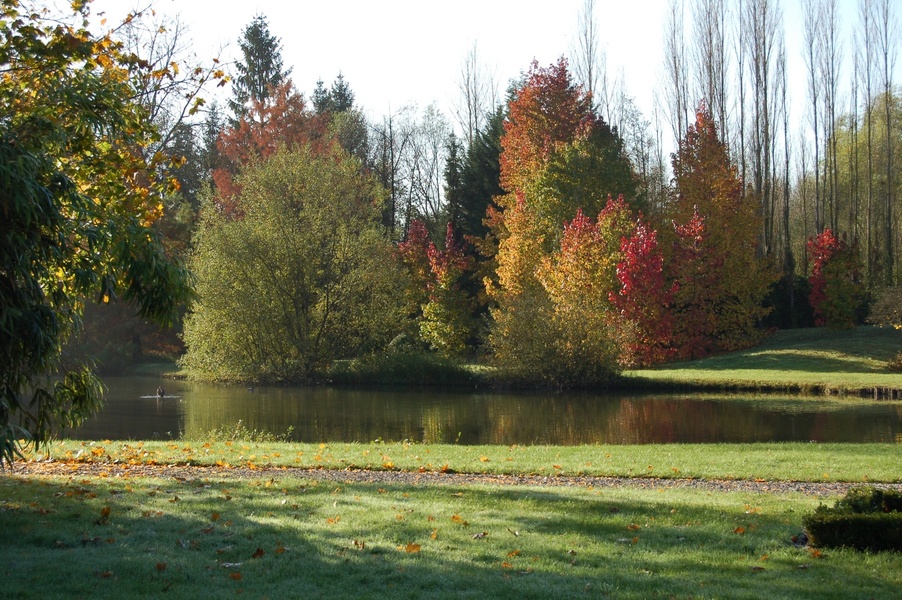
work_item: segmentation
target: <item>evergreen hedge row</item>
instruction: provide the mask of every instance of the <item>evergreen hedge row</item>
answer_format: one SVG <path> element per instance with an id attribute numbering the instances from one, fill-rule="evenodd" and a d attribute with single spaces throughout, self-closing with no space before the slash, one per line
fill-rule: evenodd
<path id="1" fill-rule="evenodd" d="M 892 490 L 869 487 L 852 488 L 846 496 L 836 502 L 833 507 L 819 506 L 814 513 L 803 520 L 811 545 L 818 547 L 849 547 L 861 550 L 880 551 L 891 550 L 902 551 L 902 493 Z"/>

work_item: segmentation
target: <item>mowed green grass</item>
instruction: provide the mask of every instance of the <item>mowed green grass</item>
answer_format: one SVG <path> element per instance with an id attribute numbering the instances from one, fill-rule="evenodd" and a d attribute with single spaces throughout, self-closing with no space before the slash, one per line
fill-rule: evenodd
<path id="1" fill-rule="evenodd" d="M 892 372 L 887 367 L 887 361 L 902 352 L 902 331 L 887 327 L 864 326 L 848 330 L 833 330 L 822 328 L 778 331 L 759 346 L 744 350 L 710 357 L 700 360 L 669 364 L 658 368 L 625 372 L 628 381 L 641 384 L 706 386 L 724 388 L 747 388 L 814 391 L 856 392 L 875 388 L 902 389 L 902 373 Z"/>
<path id="2" fill-rule="evenodd" d="M 801 531 L 801 518 L 816 507 L 820 499 L 798 495 L 654 489 L 472 485 L 350 484 L 309 480 L 290 475 L 244 480 L 18 476 L 6 472 L 0 476 L 0 559 L 5 567 L 0 586 L 4 598 L 275 598 L 810 598 L 892 598 L 902 589 L 902 553 L 867 554 L 843 549 L 818 552 L 792 544 L 792 537 Z"/>
<path id="3" fill-rule="evenodd" d="M 309 443 L 217 441 L 64 441 L 52 443 L 33 459 L 47 457 L 64 461 L 129 464 L 186 464 L 228 467 L 293 467 L 307 469 L 350 469 L 422 471 L 551 476 L 609 476 L 658 478 L 757 479 L 791 481 L 902 482 L 902 444 L 779 443 L 544 446 L 466 446 L 450 444 L 386 443 Z"/>

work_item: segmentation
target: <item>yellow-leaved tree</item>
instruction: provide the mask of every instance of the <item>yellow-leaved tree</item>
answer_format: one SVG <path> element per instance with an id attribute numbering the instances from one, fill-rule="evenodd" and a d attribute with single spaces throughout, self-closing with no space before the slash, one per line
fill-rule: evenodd
<path id="1" fill-rule="evenodd" d="M 89 2 L 73 2 L 73 14 L 61 18 L 32 3 L 6 0 L 0 4 L 0 215 L 0 386 L 0 461 L 11 461 L 19 451 L 18 440 L 31 440 L 37 449 L 61 428 L 75 426 L 99 408 L 103 388 L 87 364 L 68 364 L 62 352 L 63 343 L 79 326 L 85 297 L 131 302 L 140 316 L 166 324 L 174 319 L 180 306 L 192 297 L 191 277 L 182 264 L 167 254 L 158 233 L 150 226 L 161 215 L 162 199 L 168 184 L 157 176 L 166 156 L 145 152 L 159 137 L 144 107 L 136 100 L 132 73 L 143 68 L 139 58 L 125 52 L 107 35 L 94 35 L 88 28 Z"/>

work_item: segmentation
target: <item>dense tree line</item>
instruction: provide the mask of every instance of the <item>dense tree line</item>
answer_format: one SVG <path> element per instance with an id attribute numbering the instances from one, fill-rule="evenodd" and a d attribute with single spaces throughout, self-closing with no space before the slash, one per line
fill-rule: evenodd
<path id="1" fill-rule="evenodd" d="M 317 154 L 337 146 L 357 158 L 360 171 L 374 175 L 386 193 L 378 205 L 383 230 L 406 274 L 403 294 L 395 301 L 410 322 L 395 332 L 443 354 L 485 352 L 515 380 L 554 385 L 606 383 L 622 367 L 742 347 L 759 339 L 766 324 L 855 323 L 865 315 L 867 291 L 894 281 L 887 273 L 892 235 L 859 241 L 862 222 L 877 233 L 890 196 L 877 200 L 871 183 L 870 209 L 859 206 L 862 196 L 838 190 L 862 190 L 861 173 L 883 174 L 893 152 L 880 154 L 874 108 L 845 115 L 840 111 L 838 28 L 835 2 L 807 1 L 806 44 L 810 90 L 810 131 L 790 131 L 781 4 L 765 0 L 672 2 L 665 30 L 666 65 L 661 104 L 678 149 L 669 162 L 663 157 L 660 114 L 653 124 L 643 117 L 621 83 L 610 79 L 598 43 L 594 1 L 588 0 L 581 13 L 571 67 L 565 59 L 546 68 L 535 64 L 509 86 L 506 101 L 488 105 L 493 83 L 483 74 L 475 47 L 463 62 L 457 117 L 461 138 L 436 107 L 406 107 L 371 124 L 360 115 L 349 83 L 339 74 L 330 88 L 318 81 L 309 108 L 300 93 L 268 88 L 272 98 L 244 115 L 266 110 L 295 119 L 290 127 L 269 126 L 254 138 L 236 136 L 246 124 L 239 117 L 219 135 L 218 150 L 232 161 L 230 178 L 251 162 L 230 148 L 264 158 L 279 147 L 304 147 Z M 826 289 L 841 290 L 840 278 L 856 290 L 839 303 L 845 316 L 825 319 L 817 300 Z M 888 35 L 893 16 L 887 3 L 862 1 L 859 13 L 876 35 L 880 15 Z M 221 177 L 209 192 L 219 210 L 232 212 L 228 197 L 240 191 Z M 269 35 L 264 17 L 255 18 L 256 36 L 271 40 L 264 63 L 280 64 L 279 41 Z M 830 246 L 830 236 L 852 239 L 840 253 L 815 255 L 815 248 Z M 853 255 L 863 248 L 864 269 L 846 269 Z M 258 50 L 239 66 L 237 78 L 250 71 Z M 850 254 L 826 270 L 824 261 Z M 280 118 L 273 115 L 256 121 L 275 124 Z M 832 273 L 834 284 L 823 283 L 824 272 Z M 876 65 L 879 52 L 865 51 Z M 796 151 L 797 139 L 809 139 Z"/>

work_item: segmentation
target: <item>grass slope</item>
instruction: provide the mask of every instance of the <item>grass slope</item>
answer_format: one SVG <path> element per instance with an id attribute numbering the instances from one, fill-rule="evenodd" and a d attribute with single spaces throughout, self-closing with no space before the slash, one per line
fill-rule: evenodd
<path id="1" fill-rule="evenodd" d="M 779 331 L 760 345 L 750 349 L 714 356 L 699 360 L 665 365 L 659 368 L 625 372 L 628 382 L 636 385 L 704 387 L 785 390 L 808 392 L 872 392 L 874 388 L 902 390 L 902 373 L 890 372 L 886 363 L 902 351 L 902 330 L 867 326 L 839 331 L 822 328 Z"/>

